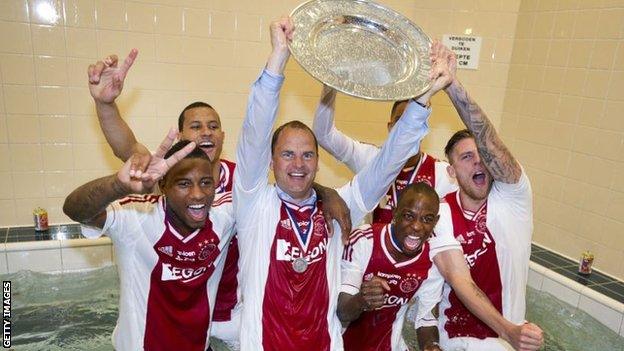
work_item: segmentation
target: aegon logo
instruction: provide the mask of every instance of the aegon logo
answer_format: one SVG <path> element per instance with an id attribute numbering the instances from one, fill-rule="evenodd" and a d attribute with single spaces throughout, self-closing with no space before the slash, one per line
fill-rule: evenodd
<path id="1" fill-rule="evenodd" d="M 162 268 L 161 281 L 181 280 L 184 282 L 189 282 L 198 278 L 205 273 L 207 269 L 205 266 L 199 267 L 197 269 L 189 268 L 184 268 L 172 267 L 172 264 L 162 263 Z"/>
<path id="2" fill-rule="evenodd" d="M 317 246 L 312 249 L 308 255 L 304 255 L 300 247 L 296 246 L 292 246 L 290 242 L 286 240 L 282 239 L 278 239 L 277 243 L 276 252 L 276 259 L 279 261 L 291 261 L 300 257 L 305 257 L 306 261 L 311 262 L 325 253 L 327 246 L 327 238 L 324 238 Z"/>
<path id="3" fill-rule="evenodd" d="M 471 254 L 464 254 L 466 261 L 470 267 L 474 267 L 479 256 L 483 255 L 484 254 L 488 251 L 488 246 L 493 242 L 491 238 L 485 233 L 481 247 L 476 250 Z"/>
<path id="4" fill-rule="evenodd" d="M 396 305 L 400 306 L 405 304 L 408 303 L 409 299 L 405 297 L 400 297 L 393 295 L 387 295 L 387 293 L 384 297 L 384 304 L 387 305 Z"/>

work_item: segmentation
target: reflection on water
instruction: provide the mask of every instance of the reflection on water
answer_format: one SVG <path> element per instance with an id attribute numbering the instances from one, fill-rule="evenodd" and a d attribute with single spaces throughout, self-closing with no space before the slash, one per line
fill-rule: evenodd
<path id="1" fill-rule="evenodd" d="M 12 280 L 12 323 L 13 345 L 16 350 L 112 350 L 110 336 L 117 319 L 118 287 L 117 273 L 113 266 L 92 272 L 51 275 L 23 271 L 15 274 L 3 275 L 2 280 Z M 578 351 L 603 350 L 624 351 L 624 339 L 585 313 L 570 306 L 545 293 L 529 289 L 527 319 L 539 324 L 546 332 L 546 351 Z M 406 324 L 404 330 L 408 343 L 417 349 L 414 331 Z M 219 340 L 214 340 L 211 347 L 216 351 L 228 350 Z"/>

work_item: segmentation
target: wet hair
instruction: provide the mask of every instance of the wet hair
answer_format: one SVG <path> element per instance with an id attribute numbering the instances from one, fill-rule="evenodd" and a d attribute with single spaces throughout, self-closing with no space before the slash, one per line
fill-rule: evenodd
<path id="1" fill-rule="evenodd" d="M 318 142 L 316 137 L 314 133 L 307 125 L 302 122 L 297 120 L 294 120 L 283 124 L 274 131 L 271 142 L 271 153 L 274 153 L 276 143 L 279 136 L 285 128 L 300 129 L 308 132 L 313 136 L 316 151 L 318 154 Z"/>
<path id="2" fill-rule="evenodd" d="M 452 135 L 450 139 L 448 141 L 444 149 L 445 154 L 449 163 L 452 163 L 451 156 L 450 156 L 456 144 L 462 140 L 467 138 L 471 138 L 474 139 L 474 136 L 472 132 L 471 133 L 468 129 L 464 129 L 458 131 Z"/>
<path id="3" fill-rule="evenodd" d="M 410 100 L 397 100 L 399 101 L 395 101 L 392 107 L 391 112 L 391 116 L 394 115 L 394 114 L 396 110 L 399 106 L 400 104 L 408 102 Z"/>
<path id="4" fill-rule="evenodd" d="M 166 159 L 170 157 L 175 153 L 179 151 L 189 144 L 192 141 L 184 140 L 180 140 L 171 147 L 166 153 L 164 157 Z M 183 159 L 188 159 L 199 158 L 204 159 L 210 161 L 210 159 L 202 149 L 197 146 Z"/>
<path id="5" fill-rule="evenodd" d="M 182 111 L 179 116 L 178 123 L 178 130 L 181 132 L 183 128 L 184 121 L 185 115 L 184 117 L 185 112 L 191 109 L 195 108 L 204 107 L 209 108 L 215 111 L 213 107 L 207 103 L 198 101 L 199 102 L 194 102 L 185 107 Z"/>
<path id="6" fill-rule="evenodd" d="M 408 194 L 421 194 L 429 198 L 433 199 L 439 204 L 440 199 L 434 188 L 427 184 L 423 182 L 416 182 L 418 183 L 413 183 L 404 188 L 400 193 L 398 197 L 397 208 L 400 206 L 404 198 L 406 198 Z"/>

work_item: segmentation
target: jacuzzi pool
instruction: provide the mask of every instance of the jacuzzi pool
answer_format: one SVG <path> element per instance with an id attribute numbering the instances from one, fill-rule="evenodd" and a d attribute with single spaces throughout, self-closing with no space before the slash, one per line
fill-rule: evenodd
<path id="1" fill-rule="evenodd" d="M 47 274 L 22 271 L 14 274 L 2 275 L 2 280 L 12 280 L 12 342 L 15 350 L 112 350 L 110 336 L 117 318 L 118 282 L 115 266 L 81 273 Z M 544 350 L 561 351 L 624 351 L 624 339 L 594 319 L 586 313 L 556 299 L 549 294 L 528 288 L 528 319 L 539 324 L 546 332 L 546 345 Z M 211 344 L 214 350 L 228 350 L 223 344 L 216 340 Z M 406 328 L 408 342 L 415 346 L 414 333 Z"/>

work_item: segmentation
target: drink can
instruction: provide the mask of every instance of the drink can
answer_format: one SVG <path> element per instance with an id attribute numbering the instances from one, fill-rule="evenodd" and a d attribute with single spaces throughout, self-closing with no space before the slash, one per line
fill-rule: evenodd
<path id="1" fill-rule="evenodd" d="M 46 210 L 42 208 L 38 207 L 33 210 L 33 215 L 35 231 L 41 232 L 46 231 L 49 229 L 48 222 L 48 214 Z"/>
<path id="2" fill-rule="evenodd" d="M 589 275 L 590 274 L 592 270 L 591 269 L 594 259 L 594 254 L 589 251 L 586 251 L 582 253 L 579 265 L 579 270 L 577 271 L 581 274 Z"/>

